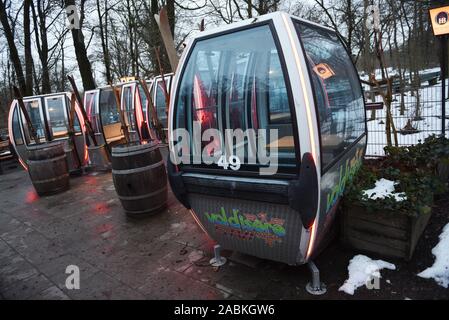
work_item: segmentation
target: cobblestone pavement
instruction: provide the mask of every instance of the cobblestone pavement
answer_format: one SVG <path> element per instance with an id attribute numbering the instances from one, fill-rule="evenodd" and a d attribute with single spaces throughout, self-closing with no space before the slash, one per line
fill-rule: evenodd
<path id="1" fill-rule="evenodd" d="M 340 247 L 337 241 L 318 258 L 317 264 L 328 287 L 328 293 L 320 298 L 308 295 L 304 288 L 309 279 L 309 272 L 306 266 L 293 267 L 278 263 L 247 258 L 233 259 L 217 271 L 207 263 L 211 257 L 214 243 L 204 235 L 191 216 L 176 200 L 170 192 L 168 209 L 156 215 L 140 219 L 130 218 L 125 215 L 115 193 L 110 173 L 88 175 L 71 179 L 71 189 L 65 193 L 43 198 L 37 196 L 25 171 L 18 167 L 0 176 L 0 299 L 328 299 L 365 298 L 369 299 L 440 298 L 449 298 L 448 290 L 437 286 L 430 280 L 419 279 L 415 276 L 424 266 L 419 261 L 412 265 L 394 261 L 399 267 L 399 271 L 384 271 L 380 290 L 359 289 L 353 298 L 338 291 L 346 278 L 348 261 L 357 253 Z M 68 290 L 65 284 L 67 276 L 65 268 L 71 264 L 80 267 L 80 290 Z M 427 260 L 432 262 L 430 248 L 426 248 Z M 410 286 L 411 281 L 419 285 Z"/>

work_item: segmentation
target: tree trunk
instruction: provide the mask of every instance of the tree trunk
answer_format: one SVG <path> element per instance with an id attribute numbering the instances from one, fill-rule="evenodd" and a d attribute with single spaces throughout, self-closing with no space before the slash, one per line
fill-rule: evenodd
<path id="1" fill-rule="evenodd" d="M 24 42 L 25 64 L 25 73 L 26 91 L 24 92 L 25 96 L 33 96 L 33 62 L 31 44 L 31 37 L 30 16 L 30 12 L 31 0 L 24 0 L 24 16 L 23 20 L 24 36 Z"/>
<path id="2" fill-rule="evenodd" d="M 3 32 L 6 38 L 8 45 L 10 53 L 10 58 L 15 70 L 16 75 L 19 86 L 22 92 L 23 93 L 27 92 L 27 88 L 22 66 L 21 63 L 16 45 L 15 44 L 14 37 L 8 18 L 5 6 L 4 0 L 0 0 L 0 20 L 2 24 L 3 28 Z"/>
<path id="3" fill-rule="evenodd" d="M 100 6 L 100 0 L 96 1 L 97 8 L 97 12 L 99 21 L 100 35 L 103 54 L 103 60 L 105 68 L 105 74 L 107 82 L 111 84 L 113 83 L 111 72 L 111 64 L 109 50 L 107 44 L 107 38 L 108 32 L 107 28 L 108 14 L 107 1 L 104 1 L 104 24 L 103 21 L 102 12 Z"/>
<path id="4" fill-rule="evenodd" d="M 94 80 L 90 61 L 88 59 L 86 47 L 84 41 L 84 37 L 80 24 L 79 29 L 73 27 L 71 30 L 72 37 L 74 45 L 76 58 L 77 60 L 83 84 L 84 90 L 92 90 L 96 88 L 96 85 Z M 65 7 L 75 6 L 75 0 L 65 0 Z"/>

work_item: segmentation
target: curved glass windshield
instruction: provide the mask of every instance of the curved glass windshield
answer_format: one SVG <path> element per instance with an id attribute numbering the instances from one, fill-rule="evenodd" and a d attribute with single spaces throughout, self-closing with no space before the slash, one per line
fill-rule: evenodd
<path id="1" fill-rule="evenodd" d="M 167 121 L 166 103 L 166 99 L 165 90 L 169 91 L 169 81 L 166 77 L 165 84 L 167 88 L 164 88 L 164 82 L 161 80 L 157 81 L 156 90 L 155 104 L 157 115 L 160 121 L 164 127 L 165 128 L 167 127 L 168 119 Z"/>
<path id="2" fill-rule="evenodd" d="M 66 96 L 46 97 L 45 100 L 45 104 L 47 115 L 47 119 L 52 139 L 56 139 L 63 138 L 67 137 L 68 133 L 68 117 L 65 102 L 66 104 Z"/>
<path id="3" fill-rule="evenodd" d="M 350 57 L 339 39 L 334 32 L 307 24 L 295 21 L 296 27 L 304 46 L 307 61 L 314 88 L 321 132 L 322 154 L 322 164 L 324 169 L 344 152 L 346 148 L 358 139 L 365 131 L 365 116 L 363 96 L 359 79 Z"/>
<path id="4" fill-rule="evenodd" d="M 24 101 L 24 104 L 30 118 L 33 127 L 36 132 L 38 138 L 40 142 L 45 142 L 46 140 L 44 121 L 43 114 L 41 108 L 41 98 L 36 98 L 36 99 Z M 28 132 L 28 127 L 23 114 L 21 114 L 22 122 L 26 140 L 28 144 L 34 144 L 35 142 L 31 137 L 29 130 Z"/>
<path id="5" fill-rule="evenodd" d="M 135 116 L 133 99 L 134 97 L 133 91 L 134 87 L 132 86 L 127 86 L 123 88 L 122 95 L 123 107 L 125 119 L 127 125 L 130 131 L 136 131 L 137 128 L 136 123 Z"/>
<path id="6" fill-rule="evenodd" d="M 87 115 L 95 133 L 100 133 L 99 108 L 98 110 L 97 99 L 98 93 L 96 92 L 89 92 L 85 94 L 85 106 Z"/>
<path id="7" fill-rule="evenodd" d="M 112 90 L 112 88 L 106 88 L 100 90 L 99 97 L 99 106 L 101 118 L 102 125 L 105 126 L 121 122 L 120 121 L 116 99 Z"/>
<path id="8" fill-rule="evenodd" d="M 252 170 L 267 165 L 266 159 L 267 155 L 279 163 L 279 171 L 293 173 L 297 165 L 291 113 L 289 98 L 284 72 L 281 66 L 281 58 L 269 25 L 264 25 L 249 29 L 198 41 L 191 53 L 181 80 L 176 103 L 175 128 L 186 128 L 192 138 L 191 154 L 196 155 L 201 154 L 205 155 L 226 156 L 225 161 L 236 155 L 244 170 Z M 218 132 L 221 140 L 209 136 L 214 132 Z M 215 168 L 222 167 L 219 162 Z M 198 131 L 200 135 L 194 135 Z"/>

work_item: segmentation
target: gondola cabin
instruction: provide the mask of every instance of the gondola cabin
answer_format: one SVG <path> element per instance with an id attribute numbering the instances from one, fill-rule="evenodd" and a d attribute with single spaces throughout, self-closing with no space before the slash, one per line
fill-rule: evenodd
<path id="1" fill-rule="evenodd" d="M 98 140 L 101 144 L 106 143 L 109 148 L 124 142 L 124 136 L 119 112 L 115 95 L 111 86 L 106 86 L 94 90 L 88 91 L 84 94 L 84 103 L 88 117 L 89 117 Z M 146 126 L 150 129 L 150 124 L 147 110 L 148 104 L 146 96 L 141 86 L 138 81 L 130 81 L 132 82 L 121 83 L 113 87 L 119 92 L 120 107 L 123 112 L 125 121 L 130 137 L 131 142 L 141 140 Z M 151 89 L 151 81 L 147 81 L 147 86 Z"/>
<path id="2" fill-rule="evenodd" d="M 224 248 L 293 265 L 304 264 L 314 258 L 330 237 L 339 201 L 347 183 L 360 166 L 366 148 L 366 125 L 362 89 L 356 69 L 341 40 L 331 29 L 279 12 L 200 33 L 192 39 L 182 56 L 173 84 L 169 124 L 170 142 L 169 179 L 175 195 L 191 212 L 203 230 Z"/>
<path id="3" fill-rule="evenodd" d="M 71 92 L 57 93 L 23 98 L 24 104 L 41 143 L 48 143 L 58 141 L 63 141 L 67 147 L 69 140 L 69 118 L 71 102 Z M 36 143 L 31 137 L 23 114 L 19 107 L 17 100 L 14 100 L 11 105 L 9 115 L 8 123 L 10 140 L 13 147 L 18 156 L 19 161 L 24 168 L 28 169 L 27 163 L 28 155 L 27 149 Z M 84 135 L 84 123 L 80 109 L 77 103 L 75 103 L 74 136 L 75 145 L 73 154 L 78 158 L 76 162 L 82 165 L 86 164 L 88 160 L 88 155 Z M 69 159 L 69 167 L 70 167 L 72 159 Z"/>
<path id="4" fill-rule="evenodd" d="M 153 101 L 156 111 L 158 117 L 164 129 L 168 129 L 168 117 L 167 108 L 166 91 L 170 96 L 171 84 L 172 86 L 173 73 L 164 75 L 164 77 L 158 76 L 154 78 L 151 93 Z"/>

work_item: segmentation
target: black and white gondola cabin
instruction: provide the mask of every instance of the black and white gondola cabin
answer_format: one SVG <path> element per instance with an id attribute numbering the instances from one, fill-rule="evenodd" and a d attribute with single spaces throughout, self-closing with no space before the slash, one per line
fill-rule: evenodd
<path id="1" fill-rule="evenodd" d="M 171 158 L 168 162 L 169 179 L 175 195 L 191 212 L 203 230 L 224 248 L 293 265 L 304 264 L 314 258 L 329 238 L 337 210 L 337 206 L 347 183 L 359 168 L 365 152 L 367 136 L 363 94 L 357 71 L 341 40 L 333 30 L 278 12 L 196 34 L 185 49 L 173 82 L 169 121 L 170 147 Z M 232 159 L 240 164 L 232 170 L 219 163 L 206 164 L 201 155 L 225 156 L 226 162 L 238 149 L 227 150 L 214 144 L 210 136 L 200 142 L 192 141 L 189 147 L 181 149 L 184 137 L 179 132 L 194 133 L 195 122 L 203 137 L 208 129 L 216 129 L 223 134 L 228 129 L 267 131 L 267 140 L 263 147 L 277 146 L 277 151 L 268 153 L 278 158 L 277 172 L 267 175 L 260 170 L 269 165 L 257 156 L 256 160 L 247 158 L 249 147 L 247 140 L 243 143 L 244 157 Z M 276 130 L 277 135 L 269 133 L 270 128 Z M 260 144 L 261 138 L 257 132 L 257 139 Z"/>
<path id="2" fill-rule="evenodd" d="M 116 145 L 124 142 L 124 136 L 121 127 L 120 117 L 115 96 L 111 86 L 105 86 L 93 90 L 87 91 L 84 95 L 84 103 L 88 117 L 92 124 L 97 138 L 101 144 L 106 143 L 109 148 Z M 124 114 L 125 121 L 129 132 L 131 141 L 141 141 L 142 125 L 150 126 L 148 108 L 148 104 L 145 93 L 138 81 L 131 81 L 115 85 L 115 89 L 120 91 L 120 107 Z M 147 81 L 148 88 L 151 88 L 153 80 Z"/>
<path id="3" fill-rule="evenodd" d="M 41 143 L 57 141 L 68 141 L 69 137 L 69 117 L 71 93 L 67 92 L 58 93 L 28 97 L 23 98 L 25 106 Z M 35 144 L 29 133 L 25 119 L 16 99 L 11 104 L 9 115 L 8 124 L 10 139 L 15 151 L 22 166 L 27 170 L 27 146 Z M 83 118 L 78 104 L 76 103 L 74 124 L 76 149 L 82 165 L 86 164 L 88 160 L 88 155 L 84 135 L 85 128 Z"/>

